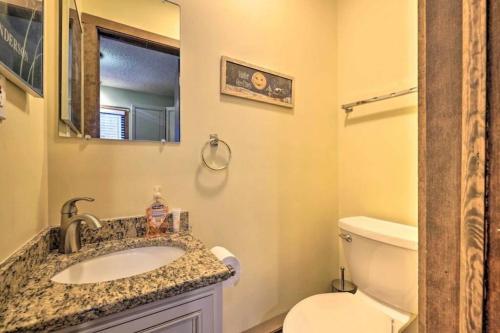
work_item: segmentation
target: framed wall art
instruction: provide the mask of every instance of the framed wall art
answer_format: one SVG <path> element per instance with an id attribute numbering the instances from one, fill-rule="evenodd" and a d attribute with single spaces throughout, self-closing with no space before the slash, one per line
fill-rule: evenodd
<path id="1" fill-rule="evenodd" d="M 290 108 L 294 108 L 294 78 L 290 76 L 286 75 L 231 58 L 223 56 L 221 60 L 221 93 L 267 103 L 273 104 Z"/>
<path id="2" fill-rule="evenodd" d="M 0 73 L 27 92 L 35 96 L 39 97 L 43 96 L 43 27 L 44 21 L 43 0 L 2 0 L 0 3 Z"/>

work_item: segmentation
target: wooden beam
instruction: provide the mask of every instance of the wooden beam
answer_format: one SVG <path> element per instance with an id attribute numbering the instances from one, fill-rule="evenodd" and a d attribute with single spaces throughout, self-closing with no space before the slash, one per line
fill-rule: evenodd
<path id="1" fill-rule="evenodd" d="M 500 53 L 500 2 L 496 1 L 488 1 L 488 90 L 488 123 L 487 168 L 489 176 L 487 186 L 488 190 L 487 211 L 488 231 L 487 229 L 488 240 L 487 253 L 486 290 L 487 292 L 485 321 L 487 333 L 493 333 L 500 332 L 500 316 L 498 312 L 500 308 L 500 192 L 500 57 L 498 56 Z"/>
<path id="2" fill-rule="evenodd" d="M 100 122 L 99 111 L 100 99 L 99 90 L 100 90 L 99 41 L 98 31 L 96 26 L 92 20 L 86 21 L 86 16 L 82 14 L 84 49 L 84 55 L 83 59 L 84 63 L 84 128 L 84 134 L 94 138 L 100 138 Z"/>
<path id="3" fill-rule="evenodd" d="M 486 122 L 486 0 L 463 0 L 463 13 L 462 106 L 462 154 L 461 193 L 462 197 L 461 214 L 460 275 L 460 332 L 482 332 L 483 303 L 484 261 L 485 201 Z"/>
<path id="4" fill-rule="evenodd" d="M 418 283 L 418 305 L 419 309 L 418 322 L 419 331 L 424 333 L 427 322 L 427 287 L 426 271 L 427 263 L 427 242 L 426 238 L 427 232 L 426 213 L 425 194 L 427 190 L 426 183 L 426 148 L 427 144 L 426 137 L 426 112 L 427 108 L 426 97 L 426 53 L 426 30 L 426 9 L 427 7 L 426 0 L 419 0 L 418 13 L 418 78 L 419 91 L 418 96 L 418 173 L 418 234 L 419 239 L 418 250 L 418 270 L 419 274 Z"/>
<path id="5" fill-rule="evenodd" d="M 482 306 L 484 230 L 485 174 L 485 143 L 486 59 L 485 0 L 419 0 L 419 333 L 431 333 L 482 332 Z"/>
<path id="6" fill-rule="evenodd" d="M 460 0 L 437 0 L 433 1 L 420 1 L 419 92 L 420 105 L 419 110 L 419 176 L 419 332 L 423 333 L 427 332 L 454 333 L 458 332 L 460 259 L 460 220 L 461 134 L 462 44 L 461 19 L 462 9 Z"/>

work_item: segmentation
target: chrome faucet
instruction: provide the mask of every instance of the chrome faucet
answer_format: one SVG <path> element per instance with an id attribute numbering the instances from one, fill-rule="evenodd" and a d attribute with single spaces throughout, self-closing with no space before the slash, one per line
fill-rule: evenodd
<path id="1" fill-rule="evenodd" d="M 102 227 L 100 220 L 92 214 L 78 214 L 78 210 L 76 204 L 79 201 L 86 201 L 93 202 L 94 198 L 80 197 L 68 200 L 62 207 L 61 212 L 60 237 L 59 252 L 64 254 L 73 253 L 79 251 L 81 247 L 81 238 L 80 233 L 81 223 L 84 222 L 88 225 L 96 229 L 98 229 Z"/>

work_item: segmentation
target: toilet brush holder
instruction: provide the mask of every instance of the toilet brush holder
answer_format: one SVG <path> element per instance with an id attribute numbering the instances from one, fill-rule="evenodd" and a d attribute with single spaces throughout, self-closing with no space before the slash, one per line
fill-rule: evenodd
<path id="1" fill-rule="evenodd" d="M 332 281 L 332 292 L 348 292 L 353 294 L 357 291 L 357 286 L 351 282 L 346 280 L 345 281 L 344 273 L 345 269 L 346 268 L 342 267 L 340 269 L 341 273 L 341 277 L 340 279 L 336 279 Z"/>
<path id="2" fill-rule="evenodd" d="M 345 280 L 343 285 L 342 287 L 342 283 L 340 279 L 336 279 L 332 281 L 332 292 L 336 293 L 341 292 L 348 292 L 354 294 L 357 290 L 357 286 L 352 283 L 352 282 Z"/>

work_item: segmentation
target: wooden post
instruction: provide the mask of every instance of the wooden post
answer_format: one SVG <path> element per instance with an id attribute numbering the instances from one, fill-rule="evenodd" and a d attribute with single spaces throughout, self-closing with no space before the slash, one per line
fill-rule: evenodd
<path id="1" fill-rule="evenodd" d="M 460 332 L 482 332 L 483 305 L 484 263 L 485 225 L 486 133 L 486 53 L 487 49 L 486 14 L 486 0 L 463 0 L 463 55 L 462 64 L 463 68 L 462 89 L 462 166 L 461 215 L 460 298 Z"/>
<path id="2" fill-rule="evenodd" d="M 488 123 L 487 168 L 489 176 L 487 185 L 488 191 L 487 210 L 488 234 L 487 263 L 487 282 L 486 289 L 488 293 L 486 303 L 487 308 L 486 323 L 486 328 L 485 332 L 490 333 L 500 332 L 500 317 L 499 313 L 500 305 L 500 189 L 500 56 L 500 5 L 499 1 L 488 1 L 488 8 L 488 115 Z"/>
<path id="3" fill-rule="evenodd" d="M 483 315 L 485 167 L 486 145 L 485 123 L 486 115 L 486 0 L 419 0 L 419 216 L 419 332 L 434 333 L 481 332 Z"/>

